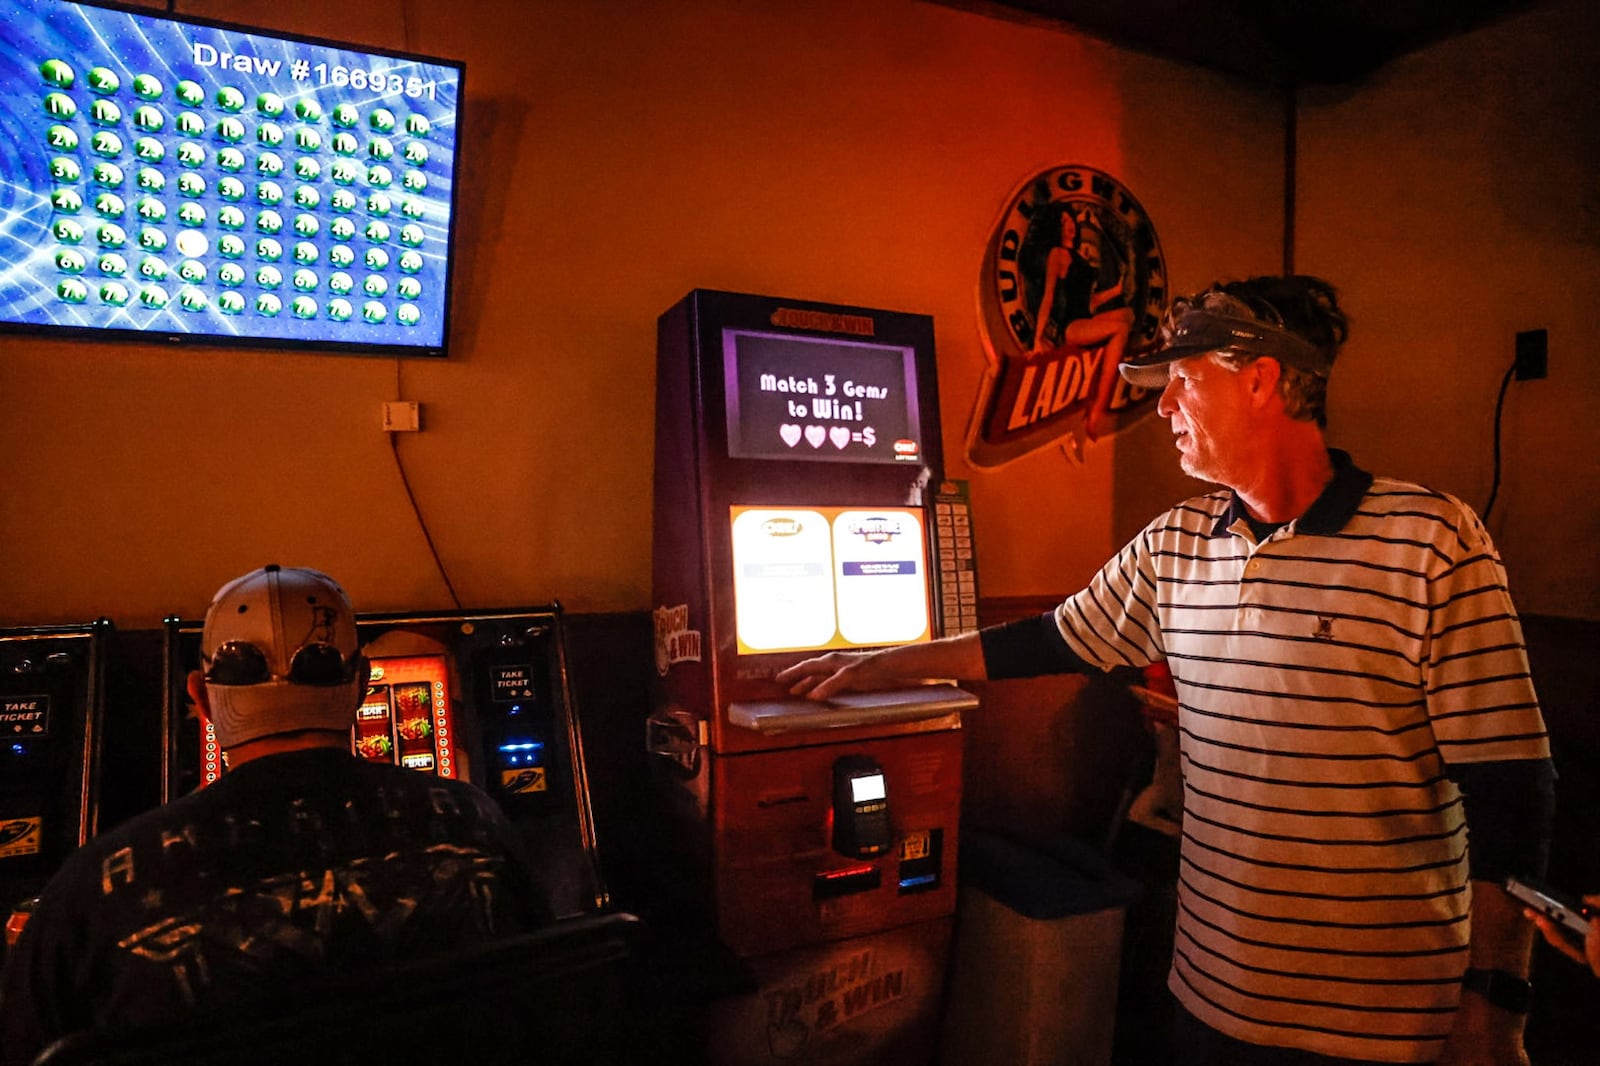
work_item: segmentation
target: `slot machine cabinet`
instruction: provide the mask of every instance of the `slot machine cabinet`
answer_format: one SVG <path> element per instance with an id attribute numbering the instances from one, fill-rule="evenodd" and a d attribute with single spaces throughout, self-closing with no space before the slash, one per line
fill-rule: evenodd
<path id="1" fill-rule="evenodd" d="M 105 618 L 89 624 L 0 629 L 0 797 L 0 913 L 10 915 L 18 904 L 36 895 L 69 854 L 98 831 L 104 687 L 112 624 Z"/>
<path id="2" fill-rule="evenodd" d="M 977 699 L 951 684 L 926 684 L 817 702 L 792 697 L 772 679 L 787 666 L 826 650 L 868 648 L 933 639 L 957 631 L 956 606 L 937 594 L 946 562 L 931 489 L 943 476 L 932 320 L 926 316 L 697 289 L 659 318 L 654 521 L 654 596 L 658 684 L 646 734 L 680 864 L 670 906 L 704 912 L 699 921 L 746 966 L 759 991 L 711 1004 L 709 1038 L 714 1061 L 928 1061 L 955 901 L 955 862 L 961 790 L 961 716 Z M 769 1027 L 780 1002 L 794 1005 L 776 1037 Z M 875 1009 L 851 1012 L 864 995 Z"/>
<path id="3" fill-rule="evenodd" d="M 571 692 L 562 607 L 437 613 L 357 614 L 357 630 L 374 670 L 351 732 L 352 752 L 362 758 L 404 766 L 417 772 L 462 779 L 484 788 L 501 806 L 527 844 L 555 916 L 568 917 L 604 910 L 610 903 L 599 860 L 579 716 Z M 203 622 L 169 618 L 166 624 L 163 786 L 168 800 L 217 780 L 227 770 L 209 721 L 186 698 L 186 675 L 198 666 Z"/>

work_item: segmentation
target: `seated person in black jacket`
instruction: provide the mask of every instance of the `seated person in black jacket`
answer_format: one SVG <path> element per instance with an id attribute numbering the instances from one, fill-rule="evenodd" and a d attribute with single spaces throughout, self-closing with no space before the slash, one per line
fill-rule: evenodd
<path id="1" fill-rule="evenodd" d="M 340 585 L 318 571 L 272 565 L 220 588 L 206 614 L 202 643 L 203 669 L 189 675 L 189 692 L 210 715 L 230 770 L 215 784 L 131 820 L 78 850 L 51 881 L 7 960 L 0 991 L 0 1064 L 25 1063 L 52 1041 L 75 1031 L 151 1025 L 181 1020 L 198 1011 L 280 999 L 323 975 L 457 949 L 534 929 L 549 917 L 514 831 L 489 796 L 470 784 L 358 759 L 350 753 L 350 731 L 370 667 L 359 650 L 354 613 Z"/>

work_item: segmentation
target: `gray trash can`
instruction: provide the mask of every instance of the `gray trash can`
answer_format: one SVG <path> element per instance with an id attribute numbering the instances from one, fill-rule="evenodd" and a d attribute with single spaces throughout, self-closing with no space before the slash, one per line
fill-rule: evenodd
<path id="1" fill-rule="evenodd" d="M 1072 838 L 1028 842 L 988 830 L 963 828 L 960 847 L 958 911 L 941 1046 L 940 1066 L 982 1066 L 989 1063 L 1025 1066 L 1103 1066 L 1111 1061 L 1124 913 L 1140 892 L 1137 883 L 1121 874 L 1099 853 Z"/>

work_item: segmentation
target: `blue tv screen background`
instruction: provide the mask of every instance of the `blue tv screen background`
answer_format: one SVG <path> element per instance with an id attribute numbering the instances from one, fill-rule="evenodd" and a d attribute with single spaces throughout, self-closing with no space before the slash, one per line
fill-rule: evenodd
<path id="1" fill-rule="evenodd" d="M 447 335 L 452 213 L 462 64 L 56 0 L 8 0 L 0 32 L 0 326 L 23 330 L 115 330 L 197 341 L 442 355 Z"/>

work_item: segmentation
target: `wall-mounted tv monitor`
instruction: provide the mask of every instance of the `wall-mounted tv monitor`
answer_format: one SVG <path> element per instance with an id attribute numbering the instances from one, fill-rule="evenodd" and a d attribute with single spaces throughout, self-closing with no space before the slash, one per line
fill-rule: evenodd
<path id="1" fill-rule="evenodd" d="M 727 328 L 722 337 L 729 456 L 736 458 L 857 463 L 923 463 L 914 348 L 845 339 Z"/>
<path id="2" fill-rule="evenodd" d="M 111 333 L 171 340 L 394 354 L 443 355 L 446 347 L 463 64 L 132 9 L 61 0 L 8 0 L 0 31 L 0 330 Z"/>
<path id="3" fill-rule="evenodd" d="M 732 506 L 730 512 L 737 647 L 740 654 L 751 654 L 885 646 L 931 640 L 930 591 L 923 512 L 914 508 Z"/>

